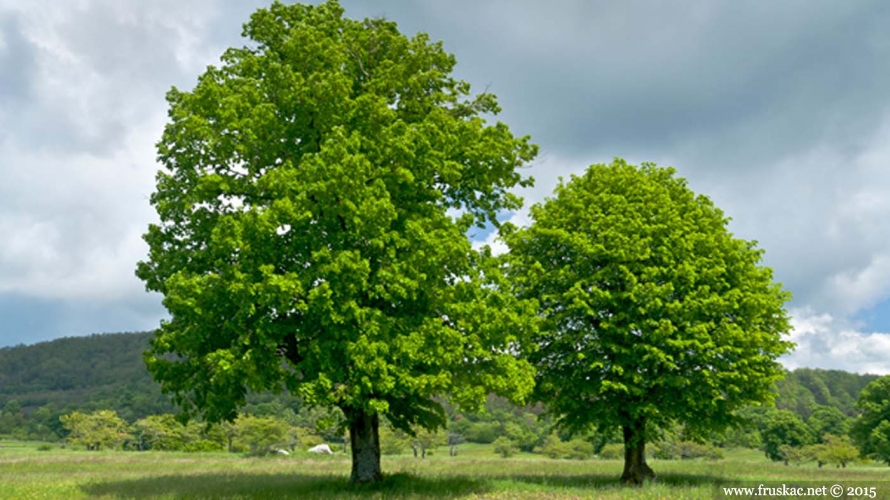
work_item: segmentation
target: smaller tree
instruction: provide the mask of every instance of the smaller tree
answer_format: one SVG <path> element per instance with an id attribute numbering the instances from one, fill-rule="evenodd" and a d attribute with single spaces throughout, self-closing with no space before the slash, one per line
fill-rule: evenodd
<path id="1" fill-rule="evenodd" d="M 823 443 L 819 452 L 816 456 L 818 461 L 821 463 L 835 464 L 836 466 L 845 468 L 847 464 L 853 462 L 859 458 L 859 454 L 857 449 L 848 437 L 826 434 L 822 439 Z"/>
<path id="2" fill-rule="evenodd" d="M 794 345 L 783 338 L 791 328 L 784 304 L 791 296 L 773 281 L 772 270 L 761 265 L 762 253 L 753 242 L 735 238 L 728 228 L 729 219 L 706 196 L 696 195 L 674 169 L 648 164 L 636 167 L 617 158 L 611 165 L 591 165 L 585 173 L 557 186 L 554 197 L 531 208 L 532 225 L 521 230 L 508 225 L 503 236 L 511 251 L 502 258 L 517 296 L 536 301 L 543 324 L 525 343 L 527 358 L 537 367 L 536 399 L 545 403 L 561 427 L 584 433 L 595 426 L 604 433 L 620 429 L 626 449 L 622 481 L 636 486 L 656 475 L 646 462 L 646 445 L 662 430 L 681 424 L 692 438 L 723 430 L 734 421 L 733 413 L 746 405 L 772 400 L 771 386 L 785 374 L 777 359 Z"/>
<path id="3" fill-rule="evenodd" d="M 241 442 L 247 446 L 250 455 L 266 455 L 270 453 L 276 448 L 286 447 L 289 427 L 286 422 L 274 417 L 258 417 L 250 415 L 240 415 L 235 422 L 235 426 L 238 438 Z"/>
<path id="4" fill-rule="evenodd" d="M 428 429 L 420 427 L 414 429 L 414 435 L 412 439 L 412 446 L 416 458 L 419 454 L 420 458 L 424 458 L 429 453 L 440 445 L 444 444 L 446 439 L 443 429 Z"/>
<path id="5" fill-rule="evenodd" d="M 138 441 L 139 450 L 178 450 L 183 448 L 182 435 L 183 426 L 176 421 L 174 416 L 170 414 L 164 414 L 162 415 L 151 415 L 136 422 L 133 427 L 135 436 Z"/>
<path id="6" fill-rule="evenodd" d="M 512 457 L 516 452 L 516 446 L 514 442 L 505 436 L 501 436 L 494 441 L 494 452 L 500 455 L 504 458 Z"/>
<path id="7" fill-rule="evenodd" d="M 811 444 L 814 440 L 810 429 L 797 414 L 787 410 L 779 410 L 770 414 L 765 424 L 765 428 L 762 433 L 764 451 L 767 457 L 774 461 L 789 461 L 787 450 L 791 448 L 795 449 L 799 447 Z M 789 448 L 782 448 L 783 444 Z"/>
<path id="8" fill-rule="evenodd" d="M 119 445 L 130 436 L 127 434 L 128 426 L 114 411 L 106 410 L 102 410 L 87 414 L 76 412 L 60 417 L 60 421 L 69 432 L 68 442 L 74 444 L 85 446 L 87 450 L 99 450 L 104 447 L 111 448 Z"/>
<path id="9" fill-rule="evenodd" d="M 557 434 L 551 433 L 545 440 L 542 446 L 538 448 L 538 451 L 550 458 L 554 459 L 563 458 L 569 455 L 569 450 L 567 445 L 561 440 Z"/>
<path id="10" fill-rule="evenodd" d="M 797 465 L 810 461 L 812 457 L 808 446 L 794 446 L 787 444 L 778 445 L 777 453 L 786 466 L 790 463 Z"/>
<path id="11" fill-rule="evenodd" d="M 402 430 L 394 430 L 390 425 L 381 425 L 379 432 L 381 453 L 384 455 L 400 455 L 409 444 L 409 438 Z"/>

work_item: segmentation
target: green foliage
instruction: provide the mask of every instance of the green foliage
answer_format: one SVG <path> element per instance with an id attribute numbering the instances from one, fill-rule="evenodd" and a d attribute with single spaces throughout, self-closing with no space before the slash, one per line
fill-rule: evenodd
<path id="1" fill-rule="evenodd" d="M 136 442 L 135 447 L 140 450 L 173 451 L 181 451 L 194 452 L 222 450 L 226 442 L 225 431 L 218 426 L 211 426 L 195 421 L 191 421 L 184 425 L 171 414 L 149 416 L 134 423 L 132 429 Z"/>
<path id="2" fill-rule="evenodd" d="M 608 460 L 616 460 L 623 459 L 625 455 L 625 447 L 623 444 L 611 443 L 612 444 L 607 444 L 600 450 L 599 455 L 600 458 Z"/>
<path id="3" fill-rule="evenodd" d="M 60 417 L 60 421 L 69 432 L 67 439 L 70 444 L 85 446 L 87 450 L 99 450 L 103 448 L 114 448 L 119 446 L 130 437 L 127 433 L 128 425 L 115 412 L 107 410 L 102 410 L 87 414 L 76 412 Z"/>
<path id="4" fill-rule="evenodd" d="M 751 403 L 771 400 L 771 385 L 785 374 L 777 359 L 793 346 L 782 338 L 791 327 L 784 306 L 790 295 L 772 280 L 772 270 L 760 265 L 762 252 L 751 242 L 734 238 L 727 228 L 728 220 L 707 197 L 694 194 L 673 170 L 646 164 L 639 168 L 616 159 L 611 165 L 592 165 L 585 173 L 557 186 L 554 197 L 531 208 L 531 227 L 511 230 L 504 236 L 512 252 L 505 260 L 517 294 L 522 298 L 537 299 L 546 324 L 526 346 L 527 356 L 538 369 L 537 398 L 546 403 L 560 425 L 575 430 L 625 428 L 636 450 L 645 443 L 647 432 L 681 423 L 692 436 L 726 428 L 734 419 L 733 412 Z"/>
<path id="5" fill-rule="evenodd" d="M 567 447 L 567 453 L 564 458 L 580 460 L 591 458 L 594 453 L 594 447 L 592 443 L 583 439 L 575 438 L 566 443 Z"/>
<path id="6" fill-rule="evenodd" d="M 466 428 L 464 432 L 465 439 L 470 442 L 481 443 L 486 444 L 494 442 L 499 436 L 499 432 L 500 425 L 495 422 L 471 422 Z"/>
<path id="7" fill-rule="evenodd" d="M 716 460 L 724 458 L 723 451 L 710 444 L 700 443 L 689 441 L 680 441 L 670 440 L 656 443 L 652 447 L 652 456 L 657 459 L 666 460 L 706 458 L 712 460 Z"/>
<path id="8" fill-rule="evenodd" d="M 573 439 L 567 442 L 563 442 L 556 434 L 550 434 L 545 440 L 542 446 L 535 450 L 553 459 L 562 458 L 581 460 L 591 458 L 594 454 L 594 445 L 590 442 L 586 440 L 578 438 Z"/>
<path id="9" fill-rule="evenodd" d="M 858 395 L 865 386 L 879 377 L 875 375 L 858 374 L 835 370 L 827 370 L 804 368 L 800 368 L 788 373 L 786 377 L 776 382 L 776 390 L 777 394 L 775 402 L 777 408 L 790 410 L 800 415 L 802 419 L 806 420 L 821 406 L 830 406 L 838 409 L 847 416 L 855 416 L 856 410 L 854 406 Z"/>
<path id="10" fill-rule="evenodd" d="M 89 412 L 105 409 L 114 410 L 123 420 L 134 421 L 149 415 L 171 412 L 175 409 L 161 393 L 160 387 L 151 377 L 141 359 L 141 353 L 149 347 L 150 332 L 109 334 L 57 339 L 32 345 L 0 348 L 0 409 L 12 400 L 18 401 L 25 416 L 42 407 L 49 408 L 54 414 L 41 416 L 42 428 L 22 428 L 22 432 L 40 439 L 57 439 L 64 436 L 64 431 L 58 423 L 58 416 L 74 411 Z M 4 418 L 0 414 L 0 434 L 12 433 L 4 426 Z M 14 424 L 20 429 L 23 422 Z"/>
<path id="11" fill-rule="evenodd" d="M 541 447 L 537 451 L 553 459 L 563 458 L 568 455 L 568 448 L 564 442 L 555 434 L 550 434 L 545 440 Z"/>
<path id="12" fill-rule="evenodd" d="M 149 369 L 186 412 L 217 421 L 234 417 L 249 391 L 286 389 L 314 406 L 338 406 L 351 415 L 384 414 L 397 427 L 444 425 L 444 411 L 431 396 L 446 394 L 466 408 L 478 407 L 492 391 L 520 401 L 531 391 L 533 369 L 509 349 L 532 324 L 528 306 L 501 290 L 499 273 L 488 254 L 475 252 L 465 232 L 473 225 L 495 224 L 499 211 L 519 209 L 521 200 L 507 191 L 532 183 L 516 171 L 535 156 L 537 148 L 526 138 L 515 138 L 504 123 L 489 125 L 482 117 L 500 111 L 491 93 L 470 97 L 469 85 L 450 76 L 456 59 L 422 33 L 409 40 L 387 19 L 350 20 L 334 0 L 316 6 L 275 4 L 252 15 L 243 32 L 252 41 L 245 47 L 226 50 L 221 66 L 208 68 L 192 91 L 171 90 L 168 94 L 170 120 L 159 143 L 158 156 L 163 166 L 151 201 L 161 221 L 148 228 L 149 257 L 136 271 L 149 290 L 161 293 L 171 319 L 163 322 L 146 356 Z"/>
<path id="13" fill-rule="evenodd" d="M 379 432 L 380 445 L 381 453 L 384 455 L 398 455 L 403 453 L 406 448 L 410 445 L 410 437 L 400 430 L 394 430 L 389 426 L 381 426 Z"/>
<path id="14" fill-rule="evenodd" d="M 845 468 L 847 464 L 856 461 L 859 457 L 859 453 L 849 437 L 827 434 L 823 436 L 821 447 L 818 450 L 816 456 L 819 462 L 833 464 Z"/>
<path id="15" fill-rule="evenodd" d="M 415 449 L 415 454 L 419 453 L 421 458 L 424 458 L 439 446 L 446 444 L 446 432 L 442 429 L 428 429 L 421 427 L 417 427 L 413 429 L 413 435 L 410 439 L 411 446 Z"/>
<path id="16" fill-rule="evenodd" d="M 852 427 L 851 433 L 863 455 L 890 464 L 890 374 L 877 379 L 865 387 L 861 392 L 856 402 L 856 408 L 861 412 Z"/>
<path id="17" fill-rule="evenodd" d="M 843 436 L 849 433 L 852 420 L 836 407 L 824 406 L 818 406 L 814 410 L 806 422 L 820 443 L 822 441 L 822 437 L 828 434 L 836 436 Z"/>
<path id="18" fill-rule="evenodd" d="M 792 452 L 796 452 L 799 447 L 813 443 L 814 437 L 810 429 L 797 414 L 787 410 L 777 410 L 769 414 L 764 424 L 764 429 L 761 433 L 764 451 L 767 457 L 774 461 L 787 460 L 788 455 L 783 451 L 793 448 Z M 790 448 L 782 448 L 783 445 Z"/>
<path id="19" fill-rule="evenodd" d="M 293 429 L 296 436 L 296 441 L 302 449 L 306 450 L 323 443 L 326 441 L 323 437 L 314 432 L 314 430 L 303 427 L 297 427 Z"/>
<path id="20" fill-rule="evenodd" d="M 275 450 L 289 447 L 288 436 L 289 427 L 287 423 L 274 417 L 257 417 L 249 415 L 240 415 L 234 422 L 237 441 L 247 448 L 248 454 L 255 456 L 262 456 L 267 455 Z"/>
<path id="21" fill-rule="evenodd" d="M 517 448 L 514 442 L 505 436 L 501 436 L 493 442 L 494 448 L 494 452 L 504 458 L 508 458 L 512 456 L 517 452 Z"/>
<path id="22" fill-rule="evenodd" d="M 184 448 L 183 432 L 185 429 L 183 425 L 177 421 L 173 415 L 169 414 L 148 416 L 134 423 L 133 428 L 135 436 L 139 442 L 139 449 L 168 450 L 180 450 Z"/>
<path id="23" fill-rule="evenodd" d="M 815 449 L 810 446 L 795 446 L 787 444 L 782 444 L 777 447 L 776 456 L 778 458 L 770 458 L 776 461 L 784 461 L 786 465 L 790 463 L 797 465 L 800 465 L 808 461 L 812 460 Z"/>

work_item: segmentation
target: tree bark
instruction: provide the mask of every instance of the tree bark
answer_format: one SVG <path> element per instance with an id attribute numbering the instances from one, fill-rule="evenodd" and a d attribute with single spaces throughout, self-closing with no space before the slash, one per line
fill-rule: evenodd
<path id="1" fill-rule="evenodd" d="M 645 429 L 645 420 L 640 418 L 623 427 L 623 431 L 625 448 L 625 462 L 624 469 L 621 479 L 625 484 L 637 486 L 642 485 L 646 479 L 654 479 L 656 475 L 646 462 L 645 449 L 646 440 Z"/>
<path id="2" fill-rule="evenodd" d="M 349 423 L 349 430 L 352 455 L 352 468 L 350 483 L 369 483 L 378 481 L 382 479 L 380 446 L 379 439 L 379 417 L 377 413 L 370 414 L 362 409 L 352 409 L 346 413 Z"/>

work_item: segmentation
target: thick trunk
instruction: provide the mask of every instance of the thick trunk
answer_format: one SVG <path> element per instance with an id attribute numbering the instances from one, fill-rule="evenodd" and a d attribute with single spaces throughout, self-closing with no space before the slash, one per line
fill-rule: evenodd
<path id="1" fill-rule="evenodd" d="M 348 412 L 351 450 L 352 454 L 352 471 L 350 479 L 350 483 L 370 483 L 382 479 L 380 446 L 379 441 L 379 418 L 377 414 L 369 414 L 360 408 Z"/>
<path id="2" fill-rule="evenodd" d="M 639 419 L 623 427 L 625 450 L 625 464 L 623 473 L 620 479 L 625 483 L 631 485 L 642 485 L 645 479 L 654 479 L 656 475 L 646 462 L 645 451 L 646 438 L 645 431 L 645 420 Z"/>

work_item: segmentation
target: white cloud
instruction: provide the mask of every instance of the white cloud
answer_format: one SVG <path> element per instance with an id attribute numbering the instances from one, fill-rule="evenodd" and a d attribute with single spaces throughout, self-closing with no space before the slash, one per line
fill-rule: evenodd
<path id="1" fill-rule="evenodd" d="M 779 360 L 790 369 L 805 367 L 842 370 L 859 373 L 890 374 L 890 333 L 868 332 L 859 331 L 855 325 L 826 313 L 816 313 L 811 309 L 796 309 L 791 311 L 793 330 L 790 337 L 797 345 L 796 351 Z"/>

